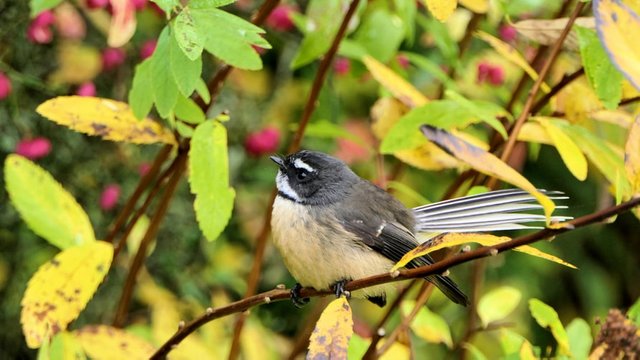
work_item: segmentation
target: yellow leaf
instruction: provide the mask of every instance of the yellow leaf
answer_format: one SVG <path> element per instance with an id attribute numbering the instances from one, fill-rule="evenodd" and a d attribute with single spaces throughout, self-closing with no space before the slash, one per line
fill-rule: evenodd
<path id="1" fill-rule="evenodd" d="M 384 65 L 368 55 L 366 55 L 361 59 L 374 78 L 389 91 L 390 91 L 393 96 L 410 108 L 417 107 L 425 104 L 430 100 L 421 93 L 411 84 Z"/>
<path id="2" fill-rule="evenodd" d="M 353 323 L 351 309 L 349 304 L 345 297 L 341 297 L 332 301 L 325 309 L 317 322 L 309 341 L 309 351 L 307 355 L 307 359 L 346 359 L 349 341 L 353 332 Z"/>
<path id="3" fill-rule="evenodd" d="M 443 130 L 424 125 L 421 128 L 424 135 L 430 140 L 458 159 L 469 164 L 474 169 L 489 176 L 495 177 L 519 187 L 534 196 L 543 207 L 548 223 L 555 206 L 552 200 L 540 192 L 525 178 L 515 170 L 494 155 L 459 138 Z"/>
<path id="4" fill-rule="evenodd" d="M 88 356 L 94 359 L 129 359 L 133 360 L 140 359 L 148 359 L 155 351 L 154 347 L 144 340 L 124 330 L 105 325 L 88 325 L 74 332 Z"/>
<path id="5" fill-rule="evenodd" d="M 590 116 L 588 115 L 604 108 L 597 96 L 585 77 L 574 80 L 574 81 L 560 91 L 556 97 L 556 101 L 553 110 L 559 112 L 564 112 L 567 120 L 573 123 L 582 123 Z"/>
<path id="6" fill-rule="evenodd" d="M 632 126 L 631 126 L 625 147 L 625 154 L 624 158 L 625 168 L 629 182 L 631 183 L 633 193 L 637 193 L 640 192 L 640 116 L 638 116 Z"/>
<path id="7" fill-rule="evenodd" d="M 476 36 L 486 42 L 496 50 L 501 55 L 508 60 L 522 69 L 535 81 L 538 79 L 538 74 L 529 64 L 526 60 L 517 50 L 507 43 L 483 31 L 476 32 Z M 548 93 L 550 90 L 549 86 L 544 82 L 540 85 L 543 92 Z"/>
<path id="8" fill-rule="evenodd" d="M 458 0 L 459 4 L 465 7 L 475 13 L 482 14 L 484 14 L 488 12 L 489 8 L 489 0 Z"/>
<path id="9" fill-rule="evenodd" d="M 539 123 L 529 122 L 525 122 L 518 134 L 517 140 L 523 142 L 539 143 L 544 144 L 550 145 L 553 143 L 547 132 L 545 130 Z"/>
<path id="10" fill-rule="evenodd" d="M 76 318 L 84 308 L 93 295 L 109 269 L 113 255 L 113 248 L 111 244 L 101 241 L 97 241 L 86 245 L 68 248 L 40 267 L 30 280 L 22 300 L 21 321 L 27 344 L 30 348 L 38 348 L 46 340 L 45 335 L 52 336 L 66 328 L 68 324 Z"/>
<path id="11" fill-rule="evenodd" d="M 632 115 L 624 111 L 620 110 L 600 110 L 589 114 L 590 119 L 598 121 L 615 125 L 625 129 L 630 128 L 634 121 Z"/>
<path id="12" fill-rule="evenodd" d="M 598 360 L 602 359 L 608 347 L 607 343 L 602 343 L 602 344 L 595 348 L 591 353 L 588 358 L 588 360 Z"/>
<path id="13" fill-rule="evenodd" d="M 76 131 L 95 136 L 100 136 L 106 140 L 130 142 L 137 144 L 149 144 L 158 142 L 175 145 L 175 139 L 171 131 L 165 128 L 158 123 L 150 119 L 137 120 L 133 113 L 127 104 L 113 100 L 93 97 L 69 96 L 61 96 L 46 101 L 38 106 L 36 111 L 43 116 L 57 123 L 68 127 Z"/>
<path id="14" fill-rule="evenodd" d="M 129 0 L 111 0 L 112 10 L 112 15 L 107 42 L 110 47 L 116 48 L 125 45 L 132 37 L 136 29 L 136 13 L 134 3 Z"/>
<path id="15" fill-rule="evenodd" d="M 520 349 L 519 354 L 519 359 L 524 360 L 536 360 L 537 358 L 533 350 L 533 348 L 530 342 L 526 340 L 524 340 Z"/>
<path id="16" fill-rule="evenodd" d="M 59 66 L 49 77 L 49 81 L 55 86 L 62 84 L 79 84 L 93 80 L 100 72 L 102 68 L 101 56 L 95 48 L 75 43 L 62 42 L 58 47 L 57 54 L 57 63 Z"/>
<path id="17" fill-rule="evenodd" d="M 463 233 L 447 233 L 436 237 L 429 241 L 423 243 L 407 253 L 394 265 L 390 272 L 393 272 L 403 267 L 412 260 L 420 257 L 440 249 L 457 246 L 469 243 L 476 243 L 485 246 L 493 246 L 510 241 L 511 238 L 503 236 L 500 237 L 487 234 Z M 513 250 L 548 260 L 575 269 L 575 266 L 555 256 L 548 254 L 528 245 L 524 245 L 513 249 Z"/>
<path id="18" fill-rule="evenodd" d="M 619 1 L 611 0 L 596 0 L 593 5 L 593 9 L 596 20 L 596 27 L 600 39 L 617 69 L 640 91 L 640 44 L 637 37 L 640 32 L 640 16 L 624 4 Z"/>
<path id="19" fill-rule="evenodd" d="M 428 9 L 437 20 L 444 22 L 448 19 L 455 10 L 457 6 L 457 0 L 423 0 L 425 4 Z"/>
<path id="20" fill-rule="evenodd" d="M 411 352 L 408 346 L 397 341 L 390 346 L 386 352 L 379 357 L 380 360 L 396 360 L 411 359 Z M 384 340 L 379 343 L 379 345 L 384 345 Z"/>
<path id="21" fill-rule="evenodd" d="M 553 45 L 560 36 L 566 26 L 569 18 L 558 18 L 560 19 L 548 20 L 530 19 L 517 22 L 513 25 L 517 32 L 527 38 L 540 44 L 549 46 Z M 578 50 L 579 46 L 576 31 L 572 29 L 561 46 L 571 50 Z M 580 17 L 575 20 L 574 25 L 591 29 L 595 29 L 595 19 L 592 17 Z"/>
<path id="22" fill-rule="evenodd" d="M 536 117 L 535 119 L 541 124 L 551 139 L 555 147 L 558 151 L 563 161 L 569 170 L 578 180 L 583 181 L 586 179 L 588 170 L 588 165 L 586 157 L 572 139 L 560 128 L 556 126 L 546 118 L 542 117 Z"/>
<path id="23" fill-rule="evenodd" d="M 411 323 L 410 328 L 415 334 L 430 343 L 442 343 L 451 348 L 453 347 L 453 343 L 450 328 L 446 321 L 439 315 L 431 311 L 426 306 L 422 306 L 419 310 L 415 318 Z M 404 301 L 401 306 L 402 312 L 407 316 L 415 307 L 415 301 Z"/>

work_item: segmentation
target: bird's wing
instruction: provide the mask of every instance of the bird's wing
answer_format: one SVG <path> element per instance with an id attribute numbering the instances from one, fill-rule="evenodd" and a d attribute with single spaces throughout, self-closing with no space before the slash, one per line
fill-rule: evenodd
<path id="1" fill-rule="evenodd" d="M 544 223 L 546 217 L 541 214 L 542 207 L 532 195 L 519 189 L 508 189 L 489 192 L 477 195 L 468 196 L 421 206 L 412 209 L 416 220 L 416 231 L 430 233 L 455 232 L 482 232 L 508 230 L 541 228 L 537 226 L 530 226 L 524 224 L 535 223 Z M 562 192 L 539 190 L 554 200 L 568 199 Z M 573 218 L 565 216 L 552 216 L 551 221 L 562 222 Z M 563 209 L 567 206 L 557 206 L 556 209 Z"/>

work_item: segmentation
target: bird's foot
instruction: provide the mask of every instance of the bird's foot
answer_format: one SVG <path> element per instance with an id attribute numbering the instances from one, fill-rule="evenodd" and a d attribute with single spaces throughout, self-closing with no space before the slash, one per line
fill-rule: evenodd
<path id="1" fill-rule="evenodd" d="M 290 292 L 290 297 L 292 302 L 297 308 L 301 308 L 307 304 L 309 303 L 310 299 L 308 298 L 302 298 L 300 295 L 300 291 L 302 287 L 300 283 L 296 283 Z"/>
<path id="2" fill-rule="evenodd" d="M 352 296 L 351 295 L 350 291 L 344 289 L 344 285 L 349 281 L 345 279 L 344 279 L 337 282 L 331 287 L 335 294 L 336 298 L 340 298 L 343 294 L 347 300 L 348 299 Z"/>

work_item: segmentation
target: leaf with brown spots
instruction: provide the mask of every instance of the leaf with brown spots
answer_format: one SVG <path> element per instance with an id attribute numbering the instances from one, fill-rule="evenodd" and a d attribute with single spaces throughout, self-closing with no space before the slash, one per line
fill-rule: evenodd
<path id="1" fill-rule="evenodd" d="M 175 145 L 176 142 L 172 132 L 158 123 L 148 118 L 141 120 L 136 118 L 128 104 L 114 100 L 92 97 L 70 96 L 61 96 L 46 101 L 38 106 L 36 111 L 43 116 L 57 123 L 79 132 L 94 136 L 99 136 L 106 140 L 119 141 L 141 144 L 163 143 Z"/>
<path id="2" fill-rule="evenodd" d="M 113 255 L 113 246 L 101 240 L 81 246 L 71 247 L 58 254 L 55 258 L 41 266 L 30 280 L 22 300 L 21 322 L 27 345 L 31 348 L 38 348 L 48 338 L 65 329 L 71 321 L 75 319 L 85 307 L 104 278 L 110 266 Z"/>
<path id="3" fill-rule="evenodd" d="M 311 360 L 322 359 L 346 359 L 349 342 L 353 332 L 353 322 L 351 309 L 349 304 L 345 297 L 341 297 L 331 302 L 325 309 L 317 323 L 310 339 L 309 350 L 306 358 Z"/>
<path id="4" fill-rule="evenodd" d="M 74 333 L 79 340 L 87 355 L 92 359 L 148 359 L 155 351 L 154 347 L 146 341 L 124 330 L 104 325 L 89 325 L 78 330 Z"/>

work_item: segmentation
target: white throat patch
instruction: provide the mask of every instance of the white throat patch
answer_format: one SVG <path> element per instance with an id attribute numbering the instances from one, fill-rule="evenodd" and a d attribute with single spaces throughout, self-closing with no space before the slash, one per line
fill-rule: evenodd
<path id="1" fill-rule="evenodd" d="M 297 202 L 302 202 L 300 197 L 290 185 L 287 176 L 283 174 L 281 170 L 279 170 L 276 177 L 276 183 L 278 191 Z"/>
<path id="2" fill-rule="evenodd" d="M 293 163 L 294 167 L 298 168 L 299 169 L 303 169 L 309 172 L 313 172 L 316 170 L 308 164 L 306 163 L 302 160 L 298 158 L 296 158 Z"/>

